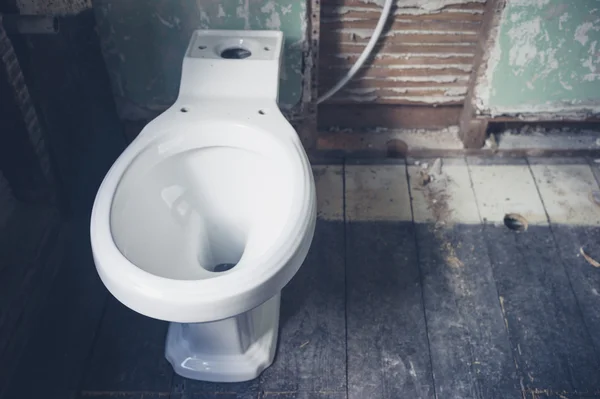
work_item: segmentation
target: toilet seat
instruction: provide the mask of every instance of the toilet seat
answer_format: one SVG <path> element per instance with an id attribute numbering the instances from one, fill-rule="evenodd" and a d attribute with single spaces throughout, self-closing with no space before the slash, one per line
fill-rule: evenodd
<path id="1" fill-rule="evenodd" d="M 218 102 L 200 103 L 191 99 L 180 98 L 174 106 L 148 125 L 118 159 L 106 176 L 98 192 L 91 217 L 91 241 L 94 254 L 97 269 L 102 280 L 112 294 L 131 309 L 147 316 L 172 322 L 191 323 L 214 321 L 234 316 L 254 308 L 278 293 L 297 271 L 305 257 L 313 237 L 316 214 L 312 173 L 296 133 L 273 104 L 260 107 L 257 103 L 243 102 L 233 105 Z M 128 173 L 142 167 L 153 167 L 182 153 L 209 148 L 233 148 L 267 158 L 285 171 L 287 177 L 293 182 L 287 219 L 281 221 L 281 234 L 267 246 L 263 244 L 260 250 L 250 246 L 233 269 L 207 278 L 189 280 L 169 278 L 151 273 L 130 261 L 120 250 L 111 229 L 111 218 L 114 203 L 119 200 L 119 185 Z"/>

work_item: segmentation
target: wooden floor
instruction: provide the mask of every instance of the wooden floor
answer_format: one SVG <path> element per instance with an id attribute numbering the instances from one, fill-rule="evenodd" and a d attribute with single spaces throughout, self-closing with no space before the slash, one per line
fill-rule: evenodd
<path id="1" fill-rule="evenodd" d="M 383 163 L 356 160 L 336 165 L 315 165 L 314 170 L 318 189 L 319 215 L 315 237 L 306 262 L 283 292 L 280 339 L 275 363 L 255 381 L 237 384 L 218 384 L 190 381 L 175 375 L 163 356 L 167 323 L 133 313 L 108 294 L 96 274 L 90 250 L 87 218 L 70 223 L 71 238 L 66 256 L 18 362 L 12 366 L 12 379 L 1 389 L 1 399 L 42 398 L 150 399 L 217 398 L 323 399 L 480 398 L 600 398 L 600 271 L 581 255 L 581 251 L 600 261 L 600 206 L 593 202 L 593 192 L 599 190 L 600 166 L 590 159 L 488 160 L 444 159 L 441 171 L 431 161 Z M 506 213 L 520 213 L 529 223 L 526 231 L 518 232 L 508 229 L 502 221 Z"/>

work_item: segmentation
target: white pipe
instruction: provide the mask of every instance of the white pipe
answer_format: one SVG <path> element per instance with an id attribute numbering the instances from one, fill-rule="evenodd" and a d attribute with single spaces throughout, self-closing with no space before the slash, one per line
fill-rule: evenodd
<path id="1" fill-rule="evenodd" d="M 328 99 L 336 93 L 348 83 L 359 70 L 370 55 L 378 40 L 383 30 L 390 13 L 394 0 L 385 0 L 382 12 L 372 36 L 370 40 L 358 59 L 345 76 L 331 89 L 317 99 L 317 105 Z"/>

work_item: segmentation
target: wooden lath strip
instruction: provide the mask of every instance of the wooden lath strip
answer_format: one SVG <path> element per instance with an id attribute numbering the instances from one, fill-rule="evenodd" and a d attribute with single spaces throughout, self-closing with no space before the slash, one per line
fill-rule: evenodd
<path id="1" fill-rule="evenodd" d="M 405 87 L 390 87 L 386 86 L 358 88 L 349 88 L 342 90 L 338 97 L 341 98 L 347 96 L 368 96 L 372 95 L 385 96 L 405 96 L 409 97 L 434 96 L 443 96 L 456 97 L 466 95 L 467 86 L 457 87 L 432 86 L 426 87 L 413 88 Z"/>
<path id="2" fill-rule="evenodd" d="M 453 55 L 445 57 L 432 55 L 424 56 L 397 56 L 382 54 L 376 54 L 366 61 L 371 66 L 382 66 L 405 65 L 445 65 L 472 64 L 473 60 L 473 56 L 459 56 Z M 326 65 L 331 67 L 337 65 L 351 67 L 360 56 L 357 54 L 330 54 L 321 57 L 321 61 L 322 65 Z"/>
<path id="3" fill-rule="evenodd" d="M 481 21 L 482 17 L 481 13 L 477 11 L 470 12 L 463 10 L 450 9 L 439 12 L 422 14 L 407 13 L 406 10 L 401 9 L 396 11 L 394 17 L 402 20 L 425 21 Z M 323 9 L 321 16 L 323 22 L 335 18 L 346 21 L 357 20 L 368 20 L 377 21 L 380 15 L 381 9 L 357 7 L 356 8 L 348 7 L 330 7 Z"/>
<path id="4" fill-rule="evenodd" d="M 385 34 L 377 43 L 385 43 L 389 38 L 390 42 L 409 44 L 434 43 L 463 43 L 466 45 L 474 45 L 477 40 L 477 35 L 469 32 L 453 32 L 453 33 L 437 31 L 406 31 L 392 31 Z M 330 31 L 327 35 L 323 35 L 321 40 L 324 46 L 332 46 L 336 43 L 345 44 L 361 44 L 366 45 L 373 31 L 369 29 L 341 29 L 339 30 Z"/>
<path id="5" fill-rule="evenodd" d="M 413 65 L 406 65 L 405 68 L 397 68 L 370 66 L 366 65 L 359 71 L 359 76 L 378 77 L 415 76 L 445 75 L 468 76 L 472 66 L 467 64 L 458 64 L 456 65 Z M 329 76 L 340 76 L 346 73 L 347 68 L 336 66 L 321 66 L 320 71 L 320 76 L 324 77 Z"/>
<path id="6" fill-rule="evenodd" d="M 415 7 L 412 2 L 403 3 L 403 0 L 397 1 L 398 8 L 405 9 L 410 9 L 415 8 L 430 13 L 447 9 L 475 10 L 483 12 L 484 8 L 485 0 L 476 0 L 468 2 L 457 0 L 449 0 L 444 2 L 440 2 L 441 7 L 432 7 L 431 5 L 427 5 L 425 0 L 424 2 L 425 7 Z M 332 7 L 357 7 L 377 9 L 381 10 L 376 1 L 371 0 L 327 0 L 327 6 Z"/>
<path id="7" fill-rule="evenodd" d="M 437 54 L 467 54 L 471 56 L 475 55 L 475 45 L 468 45 L 452 43 L 429 43 L 427 46 L 422 43 L 415 44 L 399 43 L 395 43 L 391 41 L 385 41 L 378 49 L 377 54 L 387 54 L 389 53 L 401 55 L 406 54 L 422 54 L 426 53 Z M 336 43 L 330 42 L 321 44 L 321 50 L 325 54 L 337 53 L 344 54 L 361 54 L 365 47 L 365 43 Z"/>
<path id="8" fill-rule="evenodd" d="M 465 32 L 478 32 L 480 28 L 480 21 L 414 21 L 396 17 L 388 29 L 391 31 L 400 31 L 404 30 L 413 31 L 432 31 Z M 377 23 L 377 20 L 361 20 L 349 21 L 337 19 L 335 20 L 322 20 L 321 23 L 322 28 L 331 31 L 348 28 L 353 29 L 374 29 Z"/>
<path id="9" fill-rule="evenodd" d="M 468 78 L 466 75 L 461 77 L 449 76 L 436 76 L 426 77 L 428 80 L 401 80 L 390 78 L 372 78 L 374 79 L 361 78 L 354 80 L 347 85 L 348 89 L 363 89 L 375 87 L 379 88 L 383 87 L 388 88 L 418 88 L 436 86 L 450 88 L 454 88 L 467 87 Z M 321 83 L 323 87 L 329 87 L 337 83 L 337 79 L 332 79 L 322 80 Z"/>
<path id="10" fill-rule="evenodd" d="M 344 98 L 335 97 L 327 101 L 328 104 L 371 104 L 407 105 L 428 105 L 430 106 L 434 104 L 439 105 L 461 105 L 464 101 L 464 96 L 448 97 L 450 96 L 433 96 L 413 97 L 397 95 L 398 96 L 382 96 L 374 95 L 372 96 L 365 96 L 343 97 Z"/>

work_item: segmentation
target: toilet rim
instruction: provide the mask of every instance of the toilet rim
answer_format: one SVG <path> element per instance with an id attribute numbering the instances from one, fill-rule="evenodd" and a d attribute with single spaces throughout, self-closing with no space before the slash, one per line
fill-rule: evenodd
<path id="1" fill-rule="evenodd" d="M 249 293 L 263 286 L 278 275 L 288 275 L 280 272 L 295 254 L 311 227 L 310 213 L 314 205 L 314 189 L 311 169 L 300 142 L 292 127 L 283 125 L 274 133 L 257 124 L 227 120 L 207 118 L 201 121 L 197 120 L 186 123 L 179 122 L 176 126 L 160 131 L 152 129 L 151 122 L 115 162 L 105 177 L 99 189 L 93 206 L 90 226 L 91 242 L 97 269 L 107 288 L 112 292 L 111 286 L 117 291 L 126 287 L 131 291 L 135 291 L 137 296 L 149 299 L 158 299 L 167 296 L 172 300 L 179 299 L 184 301 L 213 302 Z M 232 140 L 236 132 L 246 133 L 250 130 L 255 140 L 258 133 L 278 150 L 278 160 L 283 152 L 290 163 L 291 178 L 298 181 L 297 194 L 293 196 L 293 205 L 282 235 L 260 258 L 252 262 L 258 266 L 248 265 L 205 280 L 175 280 L 151 274 L 129 261 L 120 251 L 113 239 L 110 222 L 111 209 L 115 192 L 125 172 L 134 165 L 137 156 L 153 145 L 159 145 L 178 136 L 193 137 L 185 135 L 187 130 L 194 130 L 193 140 L 179 140 L 179 146 L 171 146 L 167 157 L 186 150 L 211 147 L 210 143 L 222 142 L 243 150 L 249 150 L 244 141 Z M 209 129 L 225 129 L 217 135 L 210 135 L 202 132 Z M 292 276 L 282 281 L 273 281 L 280 291 Z M 293 135 L 283 134 L 280 129 L 292 129 Z"/>

